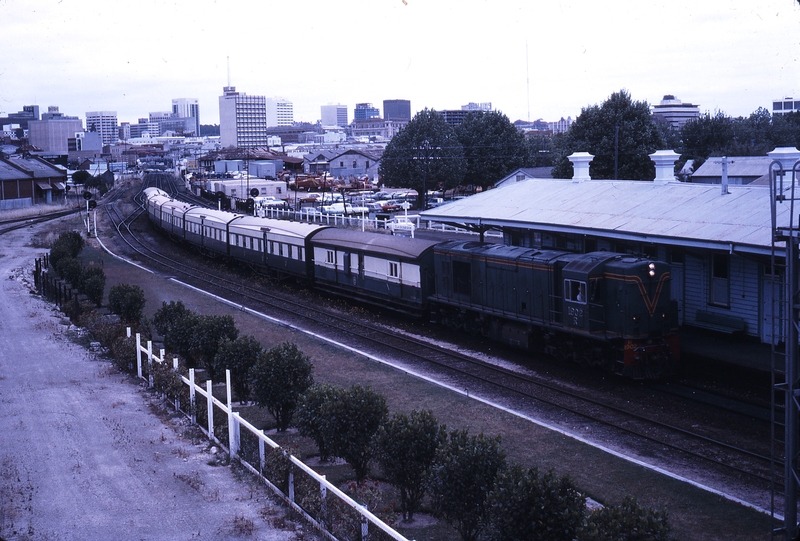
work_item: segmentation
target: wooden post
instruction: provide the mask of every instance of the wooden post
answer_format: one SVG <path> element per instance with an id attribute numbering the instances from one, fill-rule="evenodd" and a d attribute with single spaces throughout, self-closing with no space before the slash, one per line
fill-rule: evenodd
<path id="1" fill-rule="evenodd" d="M 192 423 L 195 424 L 197 423 L 196 410 L 196 401 L 195 378 L 195 371 L 194 367 L 189 369 L 190 391 L 190 412 Z"/>
<path id="2" fill-rule="evenodd" d="M 209 439 L 214 439 L 213 401 L 212 388 L 212 382 L 210 379 L 206 381 L 207 399 L 208 426 Z"/>
<path id="3" fill-rule="evenodd" d="M 142 374 L 142 370 L 141 347 L 141 337 L 140 333 L 136 333 L 136 348 L 137 370 L 138 378 L 142 379 L 143 375 Z"/>

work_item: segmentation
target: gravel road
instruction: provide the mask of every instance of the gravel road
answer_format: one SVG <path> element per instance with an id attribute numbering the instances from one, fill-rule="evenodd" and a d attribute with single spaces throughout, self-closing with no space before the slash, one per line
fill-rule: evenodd
<path id="1" fill-rule="evenodd" d="M 70 341 L 68 321 L 50 305 L 29 293 L 33 260 L 47 250 L 31 247 L 31 229 L 4 235 L 0 241 L 0 540 L 37 540 L 108 539 L 121 540 L 242 539 L 277 540 L 309 539 L 300 526 L 285 519 L 283 509 L 273 503 L 263 488 L 247 479 L 240 479 L 230 467 L 214 465 L 214 450 L 205 442 L 187 437 L 182 419 L 156 414 L 157 404 L 139 386 L 115 370 L 111 364 Z"/>

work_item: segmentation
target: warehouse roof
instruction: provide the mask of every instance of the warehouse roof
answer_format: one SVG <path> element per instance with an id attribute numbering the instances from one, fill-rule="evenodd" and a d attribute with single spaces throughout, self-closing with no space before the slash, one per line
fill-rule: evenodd
<path id="1" fill-rule="evenodd" d="M 771 200 L 769 186 L 729 186 L 726 195 L 720 185 L 692 184 L 676 182 L 620 181 L 589 180 L 580 182 L 554 179 L 531 179 L 488 191 L 426 211 L 421 216 L 434 221 L 494 229 L 513 228 L 568 233 L 687 246 L 694 246 L 755 253 L 770 253 L 772 239 Z M 788 221 L 789 203 L 776 206 L 779 225 Z"/>

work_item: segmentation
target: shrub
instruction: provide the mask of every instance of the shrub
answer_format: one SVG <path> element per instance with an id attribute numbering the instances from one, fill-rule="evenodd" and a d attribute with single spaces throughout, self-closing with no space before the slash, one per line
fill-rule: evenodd
<path id="1" fill-rule="evenodd" d="M 331 452 L 329 435 L 323 414 L 323 407 L 329 402 L 338 400 L 346 393 L 343 388 L 325 383 L 323 384 L 314 384 L 300 397 L 296 414 L 296 424 L 301 435 L 313 439 L 317 445 L 321 459 L 326 460 L 333 456 Z"/>
<path id="2" fill-rule="evenodd" d="M 163 339 L 166 348 L 188 359 L 192 341 L 192 337 L 198 324 L 200 316 L 185 307 L 181 301 L 170 301 L 169 303 L 163 302 L 161 307 L 155 313 L 152 320 L 153 326 Z M 195 367 L 192 362 L 189 367 Z"/>
<path id="3" fill-rule="evenodd" d="M 466 430 L 451 432 L 448 441 L 438 448 L 436 458 L 432 467 L 429 485 L 434 515 L 443 518 L 455 527 L 464 541 L 473 541 L 477 540 L 485 522 L 487 506 L 486 491 L 492 486 L 498 473 L 505 468 L 505 452 L 501 449 L 501 437 L 488 437 L 481 434 L 469 437 Z"/>
<path id="4" fill-rule="evenodd" d="M 286 342 L 258 355 L 249 375 L 253 396 L 258 405 L 267 409 L 275 419 L 278 431 L 284 431 L 289 427 L 300 402 L 300 396 L 308 390 L 313 383 L 313 365 L 310 358 L 306 355 L 294 344 Z"/>
<path id="5" fill-rule="evenodd" d="M 65 280 L 75 288 L 80 290 L 81 280 L 83 270 L 82 263 L 73 257 L 64 257 L 59 259 L 55 267 L 56 271 L 61 278 Z"/>
<path id="6" fill-rule="evenodd" d="M 257 360 L 262 350 L 261 344 L 252 336 L 239 337 L 234 340 L 224 339 L 220 342 L 217 352 L 213 359 L 213 363 L 215 367 L 215 372 L 220 373 L 227 369 L 231 371 L 232 385 L 233 390 L 239 401 L 247 401 L 250 397 L 250 370 Z"/>
<path id="7" fill-rule="evenodd" d="M 580 541 L 615 541 L 623 539 L 627 541 L 668 541 L 671 528 L 668 522 L 668 515 L 666 510 L 657 511 L 640 505 L 634 497 L 626 496 L 620 506 L 608 506 L 593 512 L 589 517 L 584 528 L 579 537 Z"/>
<path id="8" fill-rule="evenodd" d="M 79 255 L 85 246 L 85 242 L 81 234 L 75 231 L 61 233 L 54 243 L 52 249 L 64 250 L 70 257 L 75 258 Z"/>
<path id="9" fill-rule="evenodd" d="M 134 336 L 128 337 L 125 333 L 115 339 L 109 347 L 114 365 L 121 371 L 131 373 L 136 372 L 136 340 Z"/>
<path id="10" fill-rule="evenodd" d="M 193 360 L 201 364 L 206 370 L 208 377 L 213 380 L 217 377 L 217 367 L 213 362 L 220 344 L 224 339 L 235 340 L 239 332 L 235 325 L 233 317 L 229 315 L 206 315 L 197 317 L 195 327 L 192 332 L 189 352 Z"/>
<path id="11" fill-rule="evenodd" d="M 439 446 L 447 440 L 446 428 L 441 426 L 430 411 L 414 411 L 409 415 L 398 413 L 380 427 L 375 439 L 377 459 L 387 480 L 399 490 L 401 495 L 401 510 L 404 521 L 412 521 L 414 512 L 419 508 L 425 493 L 425 482 Z"/>
<path id="12" fill-rule="evenodd" d="M 492 490 L 487 496 L 486 533 L 483 538 L 487 541 L 571 541 L 576 539 L 584 520 L 585 500 L 568 477 L 558 477 L 552 471 L 541 475 L 536 467 L 526 470 L 518 465 L 513 465 L 497 475 Z"/>
<path id="13" fill-rule="evenodd" d="M 98 307 L 102 306 L 103 296 L 104 295 L 106 279 L 105 274 L 102 269 L 96 268 L 89 268 L 83 273 L 81 289 L 88 299 Z"/>
<path id="14" fill-rule="evenodd" d="M 138 285 L 119 284 L 110 288 L 108 299 L 108 304 L 111 312 L 120 316 L 123 321 L 129 323 L 134 323 L 139 321 L 142 317 L 142 313 L 146 302 L 146 298 L 143 291 Z"/>

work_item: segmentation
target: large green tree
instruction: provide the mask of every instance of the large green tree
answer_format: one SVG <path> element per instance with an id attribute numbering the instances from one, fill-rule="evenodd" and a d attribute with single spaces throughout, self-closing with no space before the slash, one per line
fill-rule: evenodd
<path id="1" fill-rule="evenodd" d="M 204 368 L 209 378 L 213 379 L 222 374 L 218 372 L 218 367 L 214 362 L 214 358 L 222 341 L 226 339 L 235 340 L 238 336 L 239 332 L 235 325 L 233 317 L 229 315 L 202 315 L 198 317 L 191 343 L 190 352 L 192 358 Z"/>
<path id="2" fill-rule="evenodd" d="M 381 158 L 379 169 L 381 183 L 387 186 L 414 189 L 419 195 L 417 204 L 422 207 L 427 190 L 438 189 L 443 190 L 453 188 L 461 184 L 466 168 L 463 148 L 453 128 L 447 123 L 442 115 L 433 110 L 426 109 L 417 113 L 407 126 L 395 135 L 387 146 Z"/>
<path id="3" fill-rule="evenodd" d="M 587 152 L 595 156 L 590 165 L 590 176 L 595 179 L 651 180 L 655 178 L 655 168 L 649 154 L 663 148 L 665 143 L 659 130 L 652 119 L 649 104 L 645 101 L 633 101 L 626 90 L 613 93 L 603 104 L 585 107 L 567 132 L 556 137 L 554 143 L 559 155 L 553 170 L 554 178 L 572 178 L 573 168 L 567 157 L 574 152 Z"/>
<path id="4" fill-rule="evenodd" d="M 296 344 L 285 342 L 266 351 L 261 351 L 250 371 L 250 378 L 252 389 L 252 394 L 258 405 L 266 408 L 275 419 L 278 431 L 285 431 L 289 426 L 300 402 L 300 398 L 313 384 L 313 364 L 310 358 L 299 349 Z"/>
<path id="5" fill-rule="evenodd" d="M 438 448 L 436 458 L 432 467 L 429 482 L 429 487 L 434 515 L 443 518 L 455 527 L 464 541 L 477 541 L 486 522 L 487 501 L 486 495 L 493 485 L 497 474 L 506 467 L 505 453 L 501 446 L 501 438 L 482 435 L 469 436 L 467 431 L 452 431 L 446 443 Z"/>
<path id="6" fill-rule="evenodd" d="M 454 130 L 463 148 L 467 166 L 463 184 L 475 187 L 488 188 L 513 171 L 526 165 L 529 161 L 529 150 L 524 134 L 517 129 L 504 114 L 496 111 L 470 112 Z"/>
<path id="7" fill-rule="evenodd" d="M 438 447 L 446 441 L 446 427 L 439 424 L 431 411 L 420 411 L 414 410 L 410 414 L 398 413 L 380 427 L 376 436 L 376 457 L 387 480 L 400 491 L 403 520 L 408 522 L 413 521 L 413 514 L 420 506 L 426 490 L 425 484 L 429 470 L 435 457 Z"/>

